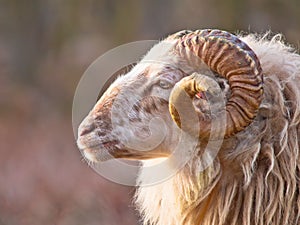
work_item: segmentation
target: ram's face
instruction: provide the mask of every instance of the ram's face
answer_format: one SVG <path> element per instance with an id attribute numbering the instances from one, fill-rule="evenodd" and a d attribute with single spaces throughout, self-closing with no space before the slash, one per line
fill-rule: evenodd
<path id="1" fill-rule="evenodd" d="M 161 157 L 168 157 L 178 140 L 178 134 L 182 131 L 200 140 L 211 138 L 223 139 L 232 136 L 246 128 L 254 120 L 263 97 L 262 72 L 259 61 L 253 51 L 244 43 L 235 36 L 223 31 L 215 30 L 203 30 L 194 32 L 188 31 L 178 32 L 152 48 L 142 61 L 135 66 L 130 72 L 116 80 L 107 90 L 81 124 L 78 131 L 78 145 L 86 158 L 92 161 L 104 161 L 111 158 L 146 159 Z M 203 72 L 207 71 L 207 67 L 212 73 L 208 76 Z M 189 122 L 196 117 L 197 123 Z M 214 124 L 218 124 L 217 128 Z"/>
<path id="2" fill-rule="evenodd" d="M 139 159 L 145 159 L 161 157 L 167 157 L 170 153 L 170 143 L 176 141 L 174 132 L 177 131 L 175 123 L 173 122 L 169 113 L 168 102 L 170 93 L 176 82 L 184 76 L 184 73 L 178 69 L 158 63 L 148 63 L 144 62 L 137 65 L 127 74 L 118 78 L 108 89 L 96 104 L 89 114 L 80 125 L 78 133 L 78 145 L 87 159 L 93 161 L 102 161 L 107 160 L 112 157 L 116 158 Z"/>

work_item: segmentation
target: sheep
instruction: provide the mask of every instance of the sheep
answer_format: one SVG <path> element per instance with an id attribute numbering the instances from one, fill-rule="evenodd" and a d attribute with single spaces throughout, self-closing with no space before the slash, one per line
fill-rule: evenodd
<path id="1" fill-rule="evenodd" d="M 283 43 L 279 34 L 270 39 L 266 35 L 262 37 L 252 34 L 244 36 L 236 36 L 225 31 L 207 29 L 194 31 L 181 31 L 172 35 L 155 45 L 133 69 L 113 82 L 79 126 L 77 143 L 87 160 L 97 163 L 114 158 L 142 160 L 143 164 L 137 181 L 140 186 L 137 188 L 134 200 L 145 224 L 158 225 L 282 225 L 300 224 L 300 154 L 299 150 L 300 112 L 300 57 L 293 48 Z M 188 141 L 179 147 L 178 157 L 188 156 L 176 174 L 161 182 L 150 185 L 143 185 L 153 176 L 144 169 L 170 158 L 179 144 L 181 135 L 197 141 L 190 145 Z M 173 167 L 172 159 L 166 166 L 166 170 Z M 213 156 L 210 151 L 215 146 L 219 147 Z M 159 122 L 153 122 L 153 118 L 161 118 Z M 211 157 L 205 158 L 204 153 Z"/>

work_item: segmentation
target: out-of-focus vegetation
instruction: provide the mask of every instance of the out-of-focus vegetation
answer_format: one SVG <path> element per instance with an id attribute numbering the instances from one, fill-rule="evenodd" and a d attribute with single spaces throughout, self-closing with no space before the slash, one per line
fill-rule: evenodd
<path id="1" fill-rule="evenodd" d="M 64 0 L 30 0 L 26 1 L 12 0 L 0 0 L 0 179 L 0 225 L 53 225 L 118 225 L 139 224 L 130 200 L 134 190 L 105 180 L 92 171 L 82 160 L 72 133 L 71 118 L 71 110 L 72 98 L 78 81 L 89 64 L 96 58 L 110 49 L 126 42 L 147 39 L 160 39 L 170 33 L 183 29 L 220 28 L 231 31 L 262 32 L 270 29 L 276 33 L 281 31 L 289 42 L 299 49 L 300 25 L 300 0 L 294 0 L 214 0 L 210 1 L 198 0 L 181 1 L 177 0 L 154 1 L 136 0 Z"/>

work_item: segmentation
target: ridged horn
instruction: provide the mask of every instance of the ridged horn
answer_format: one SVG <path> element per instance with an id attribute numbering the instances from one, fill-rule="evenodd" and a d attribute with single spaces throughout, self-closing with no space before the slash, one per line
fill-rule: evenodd
<path id="1" fill-rule="evenodd" d="M 263 92 L 263 77 L 260 63 L 256 55 L 250 47 L 234 35 L 224 31 L 218 30 L 205 30 L 198 30 L 194 32 L 190 31 L 181 31 L 168 37 L 167 40 L 177 40 L 175 47 L 175 53 L 187 60 L 193 56 L 199 57 L 212 71 L 217 73 L 222 77 L 228 80 L 231 94 L 226 104 L 226 120 L 225 137 L 229 137 L 244 129 L 252 122 L 256 115 L 262 100 Z M 198 90 L 197 87 L 202 85 L 197 85 L 195 80 L 187 79 L 182 79 L 180 84 L 183 88 L 176 91 L 189 92 L 189 96 L 203 90 Z M 178 105 L 179 98 L 175 97 L 181 95 L 178 93 L 171 93 L 169 107 L 171 116 L 180 128 L 180 119 L 174 105 Z M 205 138 L 209 137 L 211 128 L 211 121 L 203 120 L 200 119 L 199 124 L 200 126 L 199 137 Z M 187 90 L 189 87 L 193 87 L 193 90 Z"/>

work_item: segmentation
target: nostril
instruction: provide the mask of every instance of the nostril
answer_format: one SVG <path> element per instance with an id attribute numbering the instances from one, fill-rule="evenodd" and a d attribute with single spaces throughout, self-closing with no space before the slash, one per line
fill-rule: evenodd
<path id="1" fill-rule="evenodd" d="M 85 124 L 82 128 L 81 126 L 80 132 L 80 136 L 82 136 L 89 133 L 95 129 L 95 126 L 93 122 L 92 124 L 86 125 Z"/>

